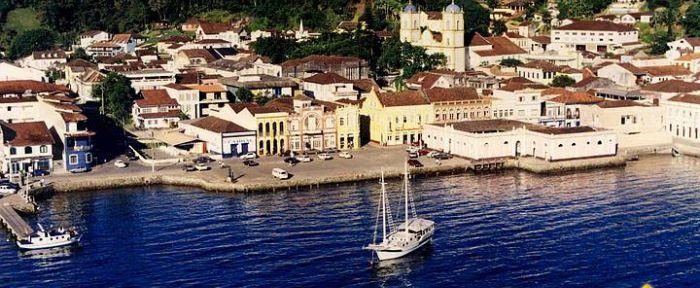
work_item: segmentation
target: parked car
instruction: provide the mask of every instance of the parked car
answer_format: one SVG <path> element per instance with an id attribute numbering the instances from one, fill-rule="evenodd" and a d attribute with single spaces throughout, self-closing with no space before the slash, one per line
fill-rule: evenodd
<path id="1" fill-rule="evenodd" d="M 353 157 L 353 155 L 346 151 L 345 151 L 338 153 L 338 157 L 346 159 L 352 159 Z"/>
<path id="2" fill-rule="evenodd" d="M 8 181 L 6 182 L 0 182 L 0 195 L 4 195 L 16 193 L 19 190 L 20 186 L 16 184 Z"/>
<path id="3" fill-rule="evenodd" d="M 296 156 L 296 159 L 300 162 L 311 162 L 312 160 L 312 158 L 308 155 L 300 155 Z"/>
<path id="4" fill-rule="evenodd" d="M 441 154 L 441 152 L 437 151 L 430 151 L 427 155 L 427 157 L 432 158 L 433 158 L 437 155 Z"/>
<path id="5" fill-rule="evenodd" d="M 194 168 L 198 171 L 206 171 L 210 169 L 211 168 L 207 165 L 202 163 L 198 163 L 194 165 Z"/>
<path id="6" fill-rule="evenodd" d="M 194 161 L 194 163 L 207 163 L 215 161 L 211 158 L 207 156 L 198 156 Z"/>
<path id="7" fill-rule="evenodd" d="M 407 161 L 409 162 L 407 162 L 409 166 L 414 167 L 423 167 L 423 165 L 420 161 L 413 159 L 409 160 Z"/>
<path id="8" fill-rule="evenodd" d="M 428 155 L 431 151 L 427 149 L 421 149 L 417 152 L 419 155 L 420 156 L 424 156 Z"/>
<path id="9" fill-rule="evenodd" d="M 243 164 L 250 167 L 258 166 L 259 164 L 259 163 L 251 159 L 248 159 L 244 161 Z"/>
<path id="10" fill-rule="evenodd" d="M 333 154 L 338 152 L 338 149 L 336 148 L 327 148 L 323 150 L 323 152 L 329 154 Z"/>
<path id="11" fill-rule="evenodd" d="M 318 155 L 318 158 L 322 160 L 330 160 L 334 158 L 330 155 L 331 154 L 326 153 L 322 153 Z"/>
<path id="12" fill-rule="evenodd" d="M 139 160 L 139 159 L 133 151 L 129 149 L 130 150 L 127 150 L 125 154 L 126 158 L 130 161 L 135 161 Z"/>
<path id="13" fill-rule="evenodd" d="M 285 170 L 280 168 L 275 168 L 272 170 L 272 174 L 273 178 L 278 178 L 276 179 L 284 180 L 290 178 L 290 177 L 289 173 Z"/>
<path id="14" fill-rule="evenodd" d="M 284 157 L 284 162 L 288 164 L 293 165 L 299 163 L 299 160 L 295 157 L 286 157 L 285 159 Z"/>
<path id="15" fill-rule="evenodd" d="M 441 160 L 445 160 L 453 158 L 452 157 L 452 155 L 447 153 L 440 153 L 436 155 L 433 158 Z"/>
<path id="16" fill-rule="evenodd" d="M 248 152 L 246 153 L 241 155 L 240 154 L 239 159 L 247 160 L 245 159 L 255 159 L 257 158 L 257 154 L 254 152 Z"/>
<path id="17" fill-rule="evenodd" d="M 418 152 L 409 152 L 408 155 L 409 158 L 417 158 L 419 157 Z"/>
<path id="18" fill-rule="evenodd" d="M 185 165 L 182 167 L 183 171 L 190 172 L 195 171 L 196 169 L 194 165 Z"/>
<path id="19" fill-rule="evenodd" d="M 118 167 L 119 168 L 125 168 L 129 165 L 127 163 L 121 160 L 117 160 L 114 162 L 114 166 Z"/>
<path id="20" fill-rule="evenodd" d="M 409 146 L 406 148 L 406 152 L 412 153 L 410 152 L 416 152 L 416 153 L 421 149 L 418 147 L 413 146 Z"/>
<path id="21" fill-rule="evenodd" d="M 31 172 L 31 176 L 35 177 L 46 176 L 50 174 L 50 172 L 46 170 L 40 169 L 36 169 Z"/>

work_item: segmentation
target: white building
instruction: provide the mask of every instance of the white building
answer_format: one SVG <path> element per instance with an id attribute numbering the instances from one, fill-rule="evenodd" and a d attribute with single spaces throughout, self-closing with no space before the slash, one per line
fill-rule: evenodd
<path id="1" fill-rule="evenodd" d="M 53 161 L 52 148 L 54 144 L 54 140 L 48 128 L 44 122 L 34 122 L 12 123 L 0 122 L 0 138 L 2 141 L 0 144 L 0 172 L 11 174 L 15 174 L 21 172 L 30 172 L 36 170 L 52 171 L 53 166 Z"/>
<path id="2" fill-rule="evenodd" d="M 466 53 L 464 41 L 465 33 L 463 19 L 464 15 L 462 9 L 453 3 L 449 5 L 441 12 L 432 12 L 418 11 L 414 5 L 410 4 L 406 6 L 400 14 L 400 40 L 404 42 L 408 42 L 415 46 L 425 47 L 428 53 L 439 53 L 445 55 L 447 59 L 446 64 L 446 68 L 461 72 L 466 71 Z"/>
<path id="3" fill-rule="evenodd" d="M 38 51 L 34 52 L 30 55 L 19 60 L 18 61 L 19 64 L 24 67 L 28 67 L 43 71 L 48 71 L 48 70 L 57 68 L 60 65 L 67 63 L 67 57 L 65 52 L 61 50 L 49 50 L 45 51 Z"/>
<path id="4" fill-rule="evenodd" d="M 612 80 L 618 85 L 627 88 L 634 88 L 638 86 L 643 83 L 643 78 L 646 74 L 646 72 L 640 68 L 628 63 L 612 63 L 599 69 L 598 70 L 598 77 L 605 78 Z"/>
<path id="5" fill-rule="evenodd" d="M 494 90 L 491 105 L 491 117 L 497 119 L 508 119 L 522 121 L 532 123 L 538 123 L 541 116 L 543 104 L 546 98 L 542 97 L 542 92 L 549 87 L 525 79 L 523 82 L 517 82 L 519 78 L 514 78 L 510 83 L 498 89 Z"/>
<path id="6" fill-rule="evenodd" d="M 573 79 L 577 82 L 583 80 L 583 72 L 568 66 L 559 66 L 555 65 L 550 62 L 541 60 L 536 60 L 517 66 L 516 70 L 519 76 L 538 83 L 549 85 L 553 80 L 555 78 L 559 76 L 567 76 Z"/>
<path id="7" fill-rule="evenodd" d="M 126 77 L 131 81 L 131 85 L 137 93 L 142 90 L 160 89 L 162 87 L 168 84 L 174 83 L 176 82 L 175 73 L 161 69 L 141 69 L 137 70 L 125 71 L 116 72 Z"/>
<path id="8" fill-rule="evenodd" d="M 612 131 L 616 133 L 620 148 L 633 149 L 666 145 L 670 144 L 671 140 L 668 134 L 664 129 L 664 113 L 662 108 L 658 106 L 648 105 L 641 104 L 637 102 L 626 100 L 618 101 L 606 101 L 591 105 L 581 107 L 581 119 L 582 125 L 605 129 Z"/>
<path id="9" fill-rule="evenodd" d="M 179 84 L 173 83 L 164 86 L 161 88 L 165 89 L 168 95 L 179 103 L 181 111 L 191 119 L 201 118 L 200 104 L 201 106 L 199 95 L 199 90 L 194 88 Z"/>
<path id="10" fill-rule="evenodd" d="M 107 41 L 111 38 L 111 34 L 103 31 L 95 30 L 91 30 L 80 34 L 79 38 L 79 47 L 86 49 L 91 45 L 95 43 L 103 41 Z"/>
<path id="11" fill-rule="evenodd" d="M 468 68 L 473 68 L 498 64 L 505 59 L 515 59 L 519 60 L 528 53 L 506 37 L 501 36 L 493 37 L 483 37 L 478 33 L 475 34 L 470 43 L 468 49 Z"/>
<path id="12" fill-rule="evenodd" d="M 700 38 L 686 37 L 667 43 L 669 50 L 665 53 L 666 57 L 673 60 L 685 54 L 690 53 L 700 53 Z"/>
<path id="13" fill-rule="evenodd" d="M 569 160 L 596 157 L 613 156 L 617 154 L 617 140 L 614 132 L 587 127 L 557 128 L 548 127 L 509 120 L 477 120 L 440 125 L 432 124 L 424 126 L 423 139 L 428 148 L 447 152 L 459 156 L 477 160 L 492 158 L 515 157 L 533 157 L 549 161 Z"/>
<path id="14" fill-rule="evenodd" d="M 331 73 L 320 73 L 304 79 L 303 82 L 303 89 L 306 94 L 318 100 L 334 102 L 341 99 L 358 100 L 358 92 L 354 90 L 352 81 L 335 73 L 329 72 Z"/>
<path id="15" fill-rule="evenodd" d="M 700 150 L 700 96 L 688 94 L 677 95 L 666 100 L 662 100 L 660 103 L 664 111 L 665 120 L 663 125 L 665 129 L 673 138 L 674 145 L 682 150 L 682 152 L 698 155 Z"/>
<path id="16" fill-rule="evenodd" d="M 48 81 L 48 78 L 43 71 L 34 68 L 26 67 L 20 67 L 14 64 L 2 61 L 0 61 L 0 81 L 28 80 L 44 82 Z"/>
<path id="17" fill-rule="evenodd" d="M 207 142 L 205 153 L 208 153 L 221 156 L 225 158 L 230 157 L 235 157 L 250 152 L 254 152 L 257 150 L 256 143 L 256 134 L 255 130 L 250 130 L 240 126 L 238 124 L 212 116 L 191 120 L 181 122 L 181 127 L 184 128 L 184 134 Z"/>
<path id="18" fill-rule="evenodd" d="M 235 27 L 229 23 L 216 23 L 200 21 L 199 26 L 195 32 L 197 40 L 223 40 L 232 43 L 230 47 L 247 48 L 247 44 L 250 39 L 249 33 L 242 27 Z"/>
<path id="19" fill-rule="evenodd" d="M 166 90 L 162 89 L 157 89 L 153 90 L 141 90 L 142 99 L 135 100 L 132 109 L 132 116 L 134 125 L 138 128 L 143 129 L 155 129 L 172 128 L 176 127 L 179 121 L 180 109 L 177 101 L 169 96 Z"/>
<path id="20" fill-rule="evenodd" d="M 133 34 L 115 34 L 108 40 L 101 41 L 95 42 L 87 47 L 86 52 L 87 54 L 92 56 L 111 57 L 115 56 L 121 53 L 134 54 L 138 41 Z"/>
<path id="21" fill-rule="evenodd" d="M 617 48 L 623 48 L 639 45 L 639 35 L 637 30 L 633 27 L 606 21 L 594 21 L 580 20 L 567 25 L 557 27 L 552 29 L 551 36 L 552 44 L 559 44 L 564 47 L 571 48 L 582 51 L 588 51 L 602 53 L 612 52 Z"/>

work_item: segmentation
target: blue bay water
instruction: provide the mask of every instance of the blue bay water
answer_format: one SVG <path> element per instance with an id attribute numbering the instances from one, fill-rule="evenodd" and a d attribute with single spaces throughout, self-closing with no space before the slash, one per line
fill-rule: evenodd
<path id="1" fill-rule="evenodd" d="M 360 248 L 372 239 L 379 185 L 375 182 L 326 187 L 316 190 L 243 195 L 217 194 L 185 188 L 159 187 L 54 195 L 41 201 L 42 212 L 29 220 L 41 223 L 58 223 L 75 226 L 84 233 L 83 242 L 78 248 L 26 254 L 18 252 L 11 242 L 0 242 L 0 287 L 185 287 L 189 286 L 260 287 L 638 287 L 649 281 L 656 287 L 700 287 L 700 159 L 688 158 L 653 157 L 632 163 L 624 168 L 543 176 L 514 171 L 499 174 L 473 175 L 469 174 L 416 179 L 411 183 L 419 214 L 428 216 L 438 223 L 433 245 L 419 253 L 398 261 L 369 265 L 370 253 Z M 389 185 L 395 213 L 401 210 L 401 183 L 393 180 Z M 6 231 L 0 231 L 3 240 L 7 237 Z"/>

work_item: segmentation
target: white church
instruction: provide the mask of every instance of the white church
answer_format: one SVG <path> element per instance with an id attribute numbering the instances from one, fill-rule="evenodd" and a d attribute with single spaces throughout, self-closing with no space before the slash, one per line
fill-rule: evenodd
<path id="1" fill-rule="evenodd" d="M 466 48 L 464 43 L 465 33 L 463 19 L 463 11 L 459 6 L 453 3 L 447 6 L 442 12 L 432 11 L 429 12 L 419 11 L 410 1 L 400 14 L 401 27 L 400 28 L 400 40 L 411 43 L 412 45 L 426 48 L 429 53 L 442 53 L 447 57 L 446 68 L 459 72 L 464 72 L 466 69 Z"/>

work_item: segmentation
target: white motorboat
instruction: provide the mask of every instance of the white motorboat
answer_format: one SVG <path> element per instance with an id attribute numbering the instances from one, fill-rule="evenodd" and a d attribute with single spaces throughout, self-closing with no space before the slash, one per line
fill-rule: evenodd
<path id="1" fill-rule="evenodd" d="M 16 193 L 19 189 L 19 187 L 17 184 L 7 181 L 3 182 L 0 182 L 0 195 L 7 195 Z"/>
<path id="2" fill-rule="evenodd" d="M 382 224 L 382 241 L 376 244 L 377 232 L 377 228 L 375 228 L 373 243 L 364 248 L 374 251 L 380 261 L 399 258 L 409 254 L 417 250 L 432 241 L 432 237 L 435 231 L 435 224 L 433 221 L 417 217 L 413 200 L 409 191 L 408 170 L 406 166 L 406 171 L 404 176 L 404 198 L 405 196 L 404 222 L 397 227 L 394 226 L 386 190 L 383 171 L 381 181 L 381 198 L 379 202 L 377 221 L 377 227 L 379 220 L 379 215 L 381 212 Z M 409 218 L 409 201 L 412 208 L 412 216 L 414 217 Z"/>
<path id="3" fill-rule="evenodd" d="M 81 237 L 74 229 L 65 229 L 61 227 L 56 229 L 53 229 L 49 231 L 45 231 L 41 225 L 39 225 L 40 230 L 30 236 L 26 239 L 17 241 L 17 245 L 22 249 L 28 250 L 53 248 L 71 245 L 79 242 Z"/>

